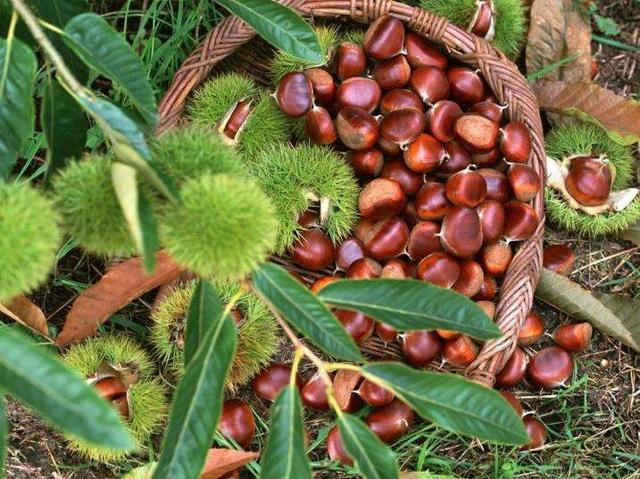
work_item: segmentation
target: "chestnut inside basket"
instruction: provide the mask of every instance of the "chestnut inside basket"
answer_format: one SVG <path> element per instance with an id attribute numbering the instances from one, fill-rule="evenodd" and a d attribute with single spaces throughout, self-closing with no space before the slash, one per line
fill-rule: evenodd
<path id="1" fill-rule="evenodd" d="M 389 14 L 403 21 L 408 28 L 443 48 L 451 58 L 478 69 L 500 103 L 507 105 L 507 114 L 510 120 L 524 123 L 530 131 L 532 142 L 532 152 L 528 162 L 542 178 L 546 178 L 543 134 L 538 105 L 524 78 L 513 63 L 488 43 L 434 14 L 419 8 L 388 0 L 278 0 L 310 19 L 325 18 L 335 21 L 350 21 L 366 25 L 381 16 Z M 161 119 L 156 131 L 157 135 L 178 124 L 190 93 L 216 71 L 231 69 L 251 77 L 261 84 L 268 84 L 269 59 L 274 50 L 263 41 L 252 41 L 256 32 L 240 19 L 231 15 L 211 30 L 194 53 L 190 55 L 179 69 L 160 106 Z M 471 379 L 489 386 L 493 385 L 496 373 L 500 371 L 516 346 L 516 335 L 532 305 L 535 289 L 541 273 L 544 220 L 543 188 L 531 203 L 541 219 L 536 232 L 530 239 L 520 244 L 501 285 L 495 319 L 504 334 L 501 338 L 485 342 L 477 358 L 464 372 Z M 388 346 L 376 339 L 371 339 L 362 346 L 364 352 L 377 357 L 399 357 L 398 347 Z M 275 261 L 310 278 L 319 275 L 295 267 L 285 258 L 274 258 Z"/>

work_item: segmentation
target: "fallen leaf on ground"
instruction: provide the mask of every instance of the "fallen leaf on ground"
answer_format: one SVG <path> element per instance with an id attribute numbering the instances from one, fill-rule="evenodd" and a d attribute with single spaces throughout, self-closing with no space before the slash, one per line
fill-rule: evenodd
<path id="1" fill-rule="evenodd" d="M 628 241 L 632 242 L 638 246 L 640 246 L 640 222 L 636 222 L 636 223 L 632 225 L 625 231 L 620 234 L 620 237 Z"/>
<path id="2" fill-rule="evenodd" d="M 6 305 L 0 304 L 0 312 L 8 316 L 17 322 L 26 326 L 30 329 L 48 338 L 49 336 L 47 321 L 45 316 L 41 309 L 32 302 L 26 296 L 22 295 L 13 299 Z"/>
<path id="3" fill-rule="evenodd" d="M 63 346 L 95 334 L 99 325 L 103 323 L 113 314 L 143 294 L 175 279 L 184 270 L 165 251 L 159 251 L 156 256 L 156 266 L 152 274 L 146 274 L 141 258 L 134 258 L 123 262 L 110 269 L 101 279 L 98 283 L 83 291 L 75 301 L 67 316 L 62 330 L 56 341 L 56 345 Z"/>
<path id="4" fill-rule="evenodd" d="M 212 448 L 209 451 L 200 479 L 217 479 L 243 466 L 256 459 L 260 455 L 255 452 L 236 450 L 232 449 Z"/>
<path id="5" fill-rule="evenodd" d="M 527 73 L 536 72 L 551 64 L 556 63 L 564 57 L 565 44 L 566 14 L 571 8 L 571 0 L 535 0 L 532 4 L 530 14 L 530 26 L 527 39 L 525 56 Z M 547 78 L 560 79 L 560 70 L 556 69 L 546 74 Z"/>

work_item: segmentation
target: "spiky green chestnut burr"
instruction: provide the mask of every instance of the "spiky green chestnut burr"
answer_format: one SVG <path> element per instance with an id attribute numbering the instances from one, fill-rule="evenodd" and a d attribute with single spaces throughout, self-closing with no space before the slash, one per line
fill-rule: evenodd
<path id="1" fill-rule="evenodd" d="M 247 292 L 241 296 L 235 307 L 239 319 L 237 325 L 237 348 L 226 381 L 226 388 L 232 391 L 245 384 L 269 362 L 277 350 L 279 342 L 275 320 L 261 301 L 251 293 Z M 151 340 L 161 360 L 170 368 L 180 376 L 183 372 L 183 355 L 185 318 L 195 287 L 195 282 L 189 282 L 175 288 L 154 306 L 151 317 L 153 324 L 151 330 Z M 236 282 L 216 282 L 214 286 L 223 303 L 227 304 L 240 288 Z"/>
<path id="2" fill-rule="evenodd" d="M 493 0 L 495 15 L 495 35 L 491 43 L 513 60 L 517 59 L 523 47 L 527 30 L 527 24 L 524 6 L 522 0 Z M 477 9 L 476 0 L 421 0 L 419 5 L 423 8 L 443 17 L 462 28 L 467 29 L 472 21 Z"/>
<path id="3" fill-rule="evenodd" d="M 233 279 L 245 276 L 273 250 L 277 223 L 273 207 L 269 199 L 260 189 L 254 180 L 223 175 L 205 175 L 184 183 L 180 192 L 180 202 L 166 206 L 160 220 L 160 232 L 163 243 L 174 258 L 198 275 L 220 279 Z"/>
<path id="4" fill-rule="evenodd" d="M 260 151 L 265 144 L 286 141 L 288 136 L 289 121 L 279 109 L 274 99 L 264 90 L 255 85 L 254 81 L 238 73 L 227 73 L 210 80 L 195 92 L 193 99 L 188 108 L 188 115 L 195 124 L 220 131 L 220 126 L 226 122 L 239 101 L 251 100 L 251 112 L 236 135 L 235 140 L 229 142 L 236 144 L 243 157 L 249 161 Z"/>
<path id="5" fill-rule="evenodd" d="M 65 363 L 89 381 L 104 397 L 108 397 L 123 416 L 124 423 L 137 444 L 137 449 L 141 449 L 148 441 L 151 435 L 158 430 L 165 420 L 168 404 L 165 395 L 165 389 L 158 380 L 153 378 L 154 368 L 152 361 L 147 352 L 135 341 L 125 336 L 107 336 L 91 338 L 71 347 L 64 357 Z M 69 448 L 91 459 L 102 461 L 122 459 L 126 454 L 121 452 L 94 446 L 73 438 L 68 438 Z M 116 383 L 120 389 L 105 386 L 108 381 Z"/>
<path id="6" fill-rule="evenodd" d="M 113 186 L 111 173 L 112 157 L 104 155 L 91 155 L 81 160 L 70 162 L 53 180 L 53 194 L 57 209 L 62 213 L 64 229 L 85 249 L 92 254 L 111 256 L 129 256 L 137 252 Z"/>
<path id="7" fill-rule="evenodd" d="M 60 219 L 51 201 L 39 191 L 27 184 L 7 183 L 0 183 L 0 265 L 0 302 L 6 301 L 17 295 L 31 291 L 40 285 L 46 278 L 55 262 L 55 255 L 61 239 Z"/>
<path id="8" fill-rule="evenodd" d="M 604 130 L 597 126 L 585 123 L 574 123 L 560 126 L 552 130 L 545 138 L 547 155 L 552 159 L 561 160 L 575 155 L 604 156 L 611 164 L 616 172 L 612 187 L 612 191 L 619 191 L 631 185 L 634 175 L 634 158 L 630 149 L 613 141 Z M 569 206 L 560 193 L 547 186 L 545 190 L 545 203 L 546 215 L 550 222 L 568 231 L 572 231 L 584 236 L 593 237 L 619 233 L 640 219 L 640 199 L 636 198 L 622 211 L 601 213 L 596 215 L 590 215 Z"/>
<path id="9" fill-rule="evenodd" d="M 341 33 L 341 42 L 349 42 L 354 43 L 358 45 L 363 45 L 364 41 L 364 37 L 366 32 L 366 30 L 356 28 L 352 28 Z"/>
<path id="10" fill-rule="evenodd" d="M 321 222 L 324 228 L 335 244 L 348 235 L 357 218 L 358 184 L 350 168 L 341 155 L 326 147 L 303 144 L 294 147 L 282 144 L 269 147 L 259 156 L 251 171 L 260 184 L 263 191 L 268 194 L 276 208 L 278 223 L 276 251 L 280 255 L 294 242 L 302 230 L 297 220 L 300 214 L 313 206 L 318 207 L 322 214 Z"/>
<path id="11" fill-rule="evenodd" d="M 335 48 L 340 41 L 340 36 L 337 28 L 330 26 L 322 26 L 316 28 L 316 32 L 324 61 L 319 64 L 313 64 L 307 61 L 295 57 L 288 53 L 282 51 L 278 51 L 273 58 L 271 66 L 271 74 L 276 84 L 286 73 L 302 71 L 307 68 L 324 65 L 330 62 Z"/>

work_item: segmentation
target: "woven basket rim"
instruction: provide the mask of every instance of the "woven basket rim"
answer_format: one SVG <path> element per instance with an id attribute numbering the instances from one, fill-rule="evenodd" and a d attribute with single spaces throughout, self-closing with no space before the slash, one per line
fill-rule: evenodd
<path id="1" fill-rule="evenodd" d="M 277 0 L 309 18 L 348 19 L 362 23 L 369 23 L 379 17 L 388 14 L 402 20 L 409 29 L 444 48 L 449 56 L 461 62 L 478 68 L 499 102 L 507 105 L 507 114 L 510 120 L 523 122 L 531 132 L 532 152 L 529 163 L 542 178 L 546 178 L 543 130 L 537 102 L 525 79 L 514 64 L 503 54 L 483 40 L 428 11 L 391 0 Z M 496 373 L 500 371 L 517 345 L 517 334 L 532 306 L 534 293 L 542 269 L 542 242 L 544 231 L 544 187 L 531 203 L 541 221 L 533 236 L 519 245 L 500 288 L 495 321 L 504 334 L 501 338 L 485 342 L 476 360 L 466 369 L 465 374 L 475 381 L 490 386 L 494 383 Z M 178 124 L 191 92 L 209 77 L 210 72 L 216 65 L 254 37 L 255 31 L 237 17 L 229 16 L 211 30 L 200 45 L 181 65 L 160 104 L 160 121 L 156 131 L 158 135 Z"/>

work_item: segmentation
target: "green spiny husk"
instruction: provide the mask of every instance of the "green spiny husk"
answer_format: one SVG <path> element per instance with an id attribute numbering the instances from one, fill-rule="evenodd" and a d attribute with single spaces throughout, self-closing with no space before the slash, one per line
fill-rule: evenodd
<path id="1" fill-rule="evenodd" d="M 277 351 L 279 342 L 276 321 L 265 306 L 255 295 L 247 292 L 241 296 L 235 308 L 242 314 L 244 319 L 237 329 L 237 347 L 225 384 L 226 388 L 232 391 L 245 384 L 266 365 Z M 184 321 L 195 287 L 195 282 L 189 282 L 175 288 L 155 306 L 151 316 L 153 323 L 151 331 L 151 340 L 161 360 L 179 376 L 184 372 L 182 342 L 184 328 Z M 217 282 L 213 284 L 223 303 L 227 303 L 239 290 L 239 285 L 234 282 Z"/>
<path id="2" fill-rule="evenodd" d="M 494 6 L 496 14 L 495 27 L 495 35 L 492 44 L 513 60 L 517 59 L 524 45 L 527 28 L 525 11 L 522 0 L 494 0 Z M 421 7 L 446 18 L 463 29 L 467 29 L 476 11 L 476 5 L 475 0 L 421 0 Z"/>
<path id="3" fill-rule="evenodd" d="M 342 42 L 350 42 L 362 46 L 364 42 L 364 38 L 366 31 L 362 29 L 353 28 L 343 32 L 341 35 Z"/>
<path id="4" fill-rule="evenodd" d="M 299 215 L 308 209 L 312 203 L 309 194 L 330 199 L 330 212 L 324 228 L 333 242 L 337 243 L 346 237 L 357 220 L 357 206 L 359 187 L 351 169 L 340 154 L 328 148 L 305 144 L 294 147 L 282 144 L 265 149 L 252 167 L 251 172 L 257 179 L 263 191 L 269 195 L 276 209 L 278 228 L 276 251 L 280 255 L 293 243 L 302 231 L 302 227 L 296 222 Z"/>
<path id="5" fill-rule="evenodd" d="M 184 182 L 180 192 L 180 202 L 166 205 L 160 219 L 160 233 L 163 243 L 174 258 L 200 276 L 210 276 L 219 279 L 233 279 L 245 276 L 274 249 L 277 222 L 272 204 L 251 178 L 239 178 L 221 174 L 217 175 L 207 175 Z"/>
<path id="6" fill-rule="evenodd" d="M 546 135 L 546 150 L 549 157 L 560 161 L 567 157 L 580 154 L 591 155 L 605 155 L 615 168 L 616 176 L 611 189 L 615 191 L 626 188 L 632 183 L 634 175 L 634 158 L 629 148 L 621 145 L 610 139 L 604 130 L 596 126 L 585 123 L 568 123 L 555 128 Z M 640 198 L 634 199 L 624 210 L 617 212 L 607 212 L 596 215 L 590 215 L 569 206 L 559 193 L 548 186 L 545 191 L 545 208 L 548 219 L 553 223 L 566 230 L 575 232 L 582 236 L 595 237 L 620 233 L 640 219 Z"/>
<path id="7" fill-rule="evenodd" d="M 6 301 L 19 294 L 29 292 L 39 286 L 46 278 L 55 262 L 55 255 L 62 236 L 59 225 L 61 221 L 52 202 L 39 191 L 27 184 L 7 183 L 0 183 L 0 261 L 2 265 L 0 272 L 0 301 Z"/>
<path id="8" fill-rule="evenodd" d="M 136 253 L 136 248 L 131 237 L 127 223 L 120 206 L 113 184 L 111 169 L 113 157 L 109 155 L 91 155 L 81 160 L 72 162 L 53 178 L 53 192 L 56 206 L 62 214 L 65 230 L 88 252 L 98 255 L 127 257 Z"/>

